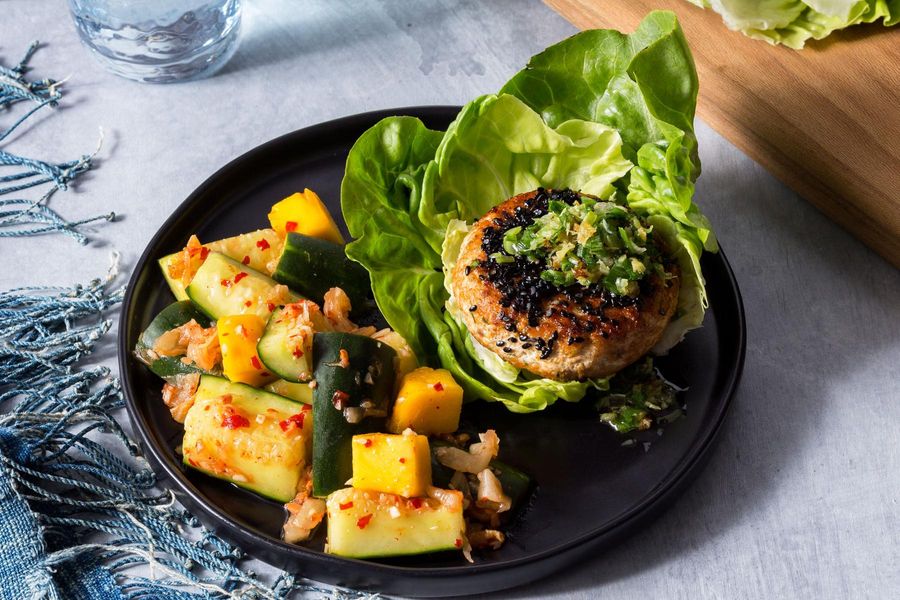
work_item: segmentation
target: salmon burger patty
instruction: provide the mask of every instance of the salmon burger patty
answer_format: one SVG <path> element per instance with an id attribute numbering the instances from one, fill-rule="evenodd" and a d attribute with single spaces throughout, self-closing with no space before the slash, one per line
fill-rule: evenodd
<path id="1" fill-rule="evenodd" d="M 666 257 L 662 243 L 654 238 L 651 227 L 623 204 L 567 190 L 537 190 L 507 199 L 474 223 L 462 244 L 459 257 L 451 272 L 451 286 L 458 317 L 464 322 L 474 340 L 514 366 L 539 376 L 561 381 L 581 380 L 610 376 L 644 355 L 656 344 L 676 310 L 679 288 L 678 267 Z"/>

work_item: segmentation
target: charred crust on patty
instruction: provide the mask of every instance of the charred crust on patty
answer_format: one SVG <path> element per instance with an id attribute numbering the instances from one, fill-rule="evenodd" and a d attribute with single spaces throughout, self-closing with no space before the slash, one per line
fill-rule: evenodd
<path id="1" fill-rule="evenodd" d="M 521 257 L 512 257 L 502 264 L 490 259 L 491 255 L 502 251 L 503 234 L 512 228 L 526 226 L 547 213 L 550 199 L 572 204 L 587 195 L 571 191 L 539 189 L 515 196 L 496 206 L 475 223 L 463 242 L 458 260 L 451 274 L 453 294 L 462 310 L 460 316 L 475 340 L 510 364 L 540 376 L 565 381 L 604 377 L 613 374 L 646 353 L 655 345 L 675 311 L 679 290 L 678 267 L 672 260 L 663 260 L 664 277 L 655 273 L 643 278 L 637 296 L 615 294 L 599 285 L 558 287 L 540 277 L 541 266 Z"/>

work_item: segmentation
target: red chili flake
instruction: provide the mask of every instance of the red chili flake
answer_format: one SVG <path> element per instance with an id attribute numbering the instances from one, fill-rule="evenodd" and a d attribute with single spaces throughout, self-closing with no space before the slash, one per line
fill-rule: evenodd
<path id="1" fill-rule="evenodd" d="M 250 307 L 252 305 L 252 301 L 248 300 L 243 304 L 247 307 Z"/>
<path id="2" fill-rule="evenodd" d="M 400 459 L 399 457 L 399 462 L 403 464 L 407 463 L 406 462 L 406 458 L 401 457 Z"/>
<path id="3" fill-rule="evenodd" d="M 444 390 L 444 388 L 441 382 L 437 382 L 433 384 L 433 389 L 438 392 L 440 392 Z"/>
<path id="4" fill-rule="evenodd" d="M 261 239 L 256 242 L 256 245 L 259 249 L 264 251 L 270 248 L 270 244 L 265 239 Z"/>
<path id="5" fill-rule="evenodd" d="M 200 252 L 200 258 L 203 262 L 207 258 L 210 252 L 209 248 L 205 247 L 201 247 Z"/>
<path id="6" fill-rule="evenodd" d="M 241 262 L 245 266 L 250 264 L 250 257 L 248 256 L 244 256 Z"/>
<path id="7" fill-rule="evenodd" d="M 354 504 L 352 500 L 348 502 L 339 504 L 339 509 L 342 510 L 346 510 L 353 507 Z"/>
<path id="8" fill-rule="evenodd" d="M 418 509 L 422 507 L 424 501 L 420 498 L 411 498 L 410 501 L 411 504 L 414 509 Z"/>
<path id="9" fill-rule="evenodd" d="M 458 538 L 455 541 L 455 546 L 458 548 L 462 548 L 463 544 L 463 543 L 462 539 Z"/>
<path id="10" fill-rule="evenodd" d="M 236 414 L 231 414 L 224 417 L 221 426 L 230 429 L 237 429 L 243 427 L 248 427 L 250 424 L 249 420 L 243 416 L 235 413 Z"/>
<path id="11" fill-rule="evenodd" d="M 270 312 L 274 311 L 275 307 L 275 304 L 270 302 L 268 304 L 267 302 L 267 307 Z"/>
<path id="12" fill-rule="evenodd" d="M 286 431 L 290 428 L 292 423 L 296 425 L 298 429 L 299 428 L 303 428 L 305 418 L 305 414 L 301 412 L 291 416 L 287 419 L 280 422 L 279 425 L 281 427 L 282 431 Z"/>
<path id="13" fill-rule="evenodd" d="M 225 288 L 231 287 L 232 283 L 233 282 L 229 279 L 222 279 L 220 283 L 223 287 L 227 287 Z"/>
<path id="14" fill-rule="evenodd" d="M 271 374 L 267 371 L 263 371 L 260 376 L 267 377 L 271 376 Z"/>
<path id="15" fill-rule="evenodd" d="M 198 466 L 197 462 L 192 459 L 193 458 L 188 458 L 188 463 L 192 466 L 196 467 Z"/>
<path id="16" fill-rule="evenodd" d="M 369 514 L 362 517 L 357 521 L 357 525 L 360 529 L 364 529 L 369 523 L 373 516 L 372 514 Z"/>
<path id="17" fill-rule="evenodd" d="M 293 221 L 287 221 L 285 224 L 285 231 L 288 232 L 295 232 L 298 226 L 298 223 Z"/>
<path id="18" fill-rule="evenodd" d="M 226 394 L 222 396 L 222 403 L 225 404 L 229 404 L 231 403 L 233 399 L 231 394 Z"/>
<path id="19" fill-rule="evenodd" d="M 262 369 L 262 366 L 257 356 L 252 356 L 250 360 L 250 361 L 252 365 L 255 369 L 260 370 Z"/>
<path id="20" fill-rule="evenodd" d="M 347 400 L 349 400 L 349 394 L 340 390 L 338 390 L 333 393 L 332 402 L 333 406 L 338 410 L 343 410 L 344 407 Z"/>
<path id="21" fill-rule="evenodd" d="M 368 448 L 372 446 L 373 442 L 372 439 L 368 438 L 366 438 L 364 443 L 364 447 Z"/>
<path id="22" fill-rule="evenodd" d="M 300 347 L 298 346 L 292 351 L 292 355 L 296 358 L 300 358 L 304 356 L 304 353 Z"/>
<path id="23" fill-rule="evenodd" d="M 234 282 L 236 285 L 239 281 L 248 276 L 249 275 L 245 272 L 240 272 L 234 276 Z"/>

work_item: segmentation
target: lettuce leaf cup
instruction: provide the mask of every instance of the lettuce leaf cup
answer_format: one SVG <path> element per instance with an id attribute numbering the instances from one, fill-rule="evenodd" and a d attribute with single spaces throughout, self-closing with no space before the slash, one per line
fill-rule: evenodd
<path id="1" fill-rule="evenodd" d="M 501 402 L 511 411 L 523 413 L 541 410 L 559 400 L 578 402 L 591 388 L 606 389 L 609 380 L 557 381 L 517 369 L 477 343 L 464 326 L 447 281 L 471 223 L 508 198 L 537 188 L 570 189 L 626 205 L 649 223 L 668 248 L 681 273 L 678 309 L 653 351 L 664 354 L 684 337 L 686 332 L 701 325 L 708 302 L 699 262 L 702 252 L 718 250 L 710 224 L 693 201 L 694 183 L 701 170 L 693 127 L 698 81 L 690 51 L 674 13 L 653 11 L 630 36 L 611 30 L 586 30 L 539 53 L 496 94 L 482 96 L 465 105 L 446 132 L 429 130 L 419 119 L 401 116 L 384 119 L 361 136 L 348 156 L 341 192 L 342 213 L 354 240 L 346 246 L 347 255 L 370 271 L 375 299 L 386 320 L 426 362 L 449 369 L 466 392 L 466 398 Z"/>

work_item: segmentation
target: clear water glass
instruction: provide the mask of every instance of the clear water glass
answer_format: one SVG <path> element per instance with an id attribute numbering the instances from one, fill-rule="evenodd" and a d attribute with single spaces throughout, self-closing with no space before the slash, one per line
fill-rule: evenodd
<path id="1" fill-rule="evenodd" d="M 107 69 L 123 77 L 148 83 L 164 83 L 193 80 L 210 75 L 223 66 L 232 56 L 238 46 L 241 18 L 241 0 L 69 0 L 70 8 L 81 40 Z"/>

